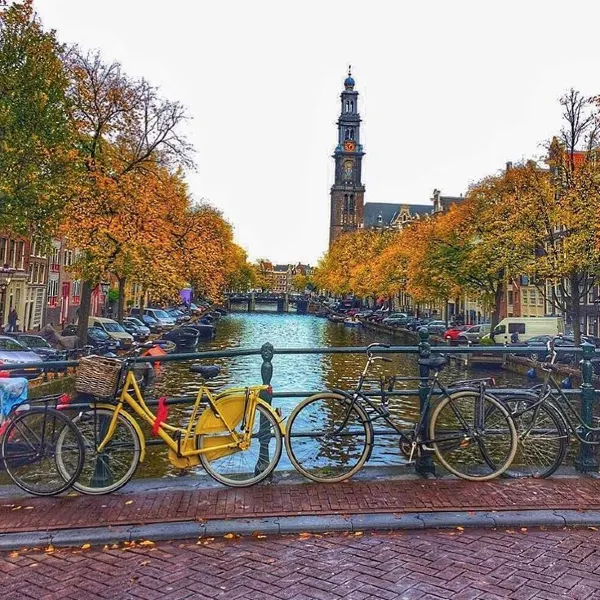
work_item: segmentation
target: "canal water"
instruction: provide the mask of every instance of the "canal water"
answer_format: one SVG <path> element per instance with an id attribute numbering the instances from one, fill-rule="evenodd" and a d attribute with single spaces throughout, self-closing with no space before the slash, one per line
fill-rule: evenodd
<path id="1" fill-rule="evenodd" d="M 309 315 L 254 313 L 231 313 L 218 321 L 216 338 L 199 344 L 197 351 L 238 348 L 259 348 L 264 342 L 270 342 L 276 348 L 288 348 L 365 346 L 375 341 L 399 345 L 391 336 L 360 327 L 349 327 Z M 275 392 L 296 391 L 316 392 L 332 388 L 351 388 L 355 386 L 366 359 L 363 354 L 293 355 L 275 355 L 272 362 L 273 368 L 272 386 Z M 209 387 L 216 390 L 229 386 L 242 386 L 261 383 L 260 372 L 262 361 L 261 356 L 251 356 L 206 360 L 204 364 L 217 364 L 222 367 L 219 376 L 208 383 Z M 148 392 L 150 396 L 165 395 L 169 397 L 193 395 L 201 382 L 199 376 L 189 371 L 190 362 L 164 363 L 157 373 L 153 386 Z M 498 385 L 505 387 L 526 387 L 528 383 L 525 376 L 494 368 L 467 371 L 453 364 L 446 367 L 442 379 L 447 382 L 468 377 L 495 376 Z M 364 389 L 379 390 L 379 378 L 383 375 L 418 376 L 417 356 L 400 354 L 390 356 L 392 363 L 377 362 L 371 371 L 372 380 Z M 373 466 L 405 465 L 405 460 L 399 453 L 397 436 L 376 436 L 376 444 L 369 463 Z M 138 470 L 137 477 L 162 477 L 179 475 L 180 471 L 171 467 L 164 447 L 152 448 L 145 464 Z M 389 408 L 396 421 L 408 426 L 418 418 L 418 397 L 397 397 L 391 399 Z M 281 408 L 283 416 L 287 416 L 302 398 L 274 398 L 274 406 Z M 182 424 L 186 422 L 191 406 L 171 406 L 169 419 Z M 284 451 L 278 470 L 288 470 L 292 468 Z M 417 381 L 398 383 L 397 388 L 416 389 Z M 203 471 L 198 467 L 198 475 Z"/>

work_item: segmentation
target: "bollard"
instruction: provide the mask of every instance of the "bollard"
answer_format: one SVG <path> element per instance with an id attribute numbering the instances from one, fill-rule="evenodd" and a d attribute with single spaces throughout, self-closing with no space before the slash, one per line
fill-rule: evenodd
<path id="1" fill-rule="evenodd" d="M 593 427 L 593 406 L 594 402 L 593 369 L 591 360 L 595 354 L 595 348 L 592 344 L 584 343 L 581 346 L 583 353 L 583 357 L 580 362 L 581 366 L 582 379 L 581 390 L 581 419 L 589 427 Z M 575 461 L 576 470 L 583 472 L 598 471 L 598 462 L 594 455 L 592 446 L 580 443 L 580 447 L 578 456 Z M 585 438 L 585 430 L 581 432 Z"/>
<path id="2" fill-rule="evenodd" d="M 271 439 L 270 426 L 268 421 L 261 415 L 258 435 L 260 447 L 259 454 L 255 468 L 255 474 L 259 474 L 265 466 L 269 464 L 269 446 Z M 270 386 L 273 372 L 272 360 L 274 353 L 274 347 L 271 343 L 266 343 L 261 346 L 261 356 L 263 360 L 261 367 L 261 372 L 262 384 Z M 265 390 L 260 392 L 260 398 L 270 405 L 272 405 L 272 391 Z M 271 473 L 268 479 L 273 478 Z"/>
<path id="3" fill-rule="evenodd" d="M 435 467 L 432 454 L 428 451 L 422 450 L 416 461 L 415 468 L 416 472 L 424 476 L 431 475 L 435 475 Z M 420 413 L 425 409 L 425 403 L 429 393 L 429 367 L 421 365 L 419 365 L 419 375 L 421 379 L 419 383 Z M 427 327 L 421 327 L 419 330 L 420 341 L 419 346 L 419 358 L 429 358 L 431 354 L 431 347 L 429 343 L 429 333 Z M 429 426 L 429 415 L 427 414 L 423 422 L 421 434 L 422 439 L 427 439 Z"/>

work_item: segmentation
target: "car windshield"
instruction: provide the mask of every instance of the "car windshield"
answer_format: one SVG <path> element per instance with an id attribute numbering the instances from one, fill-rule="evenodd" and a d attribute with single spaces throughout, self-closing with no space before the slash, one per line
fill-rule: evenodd
<path id="1" fill-rule="evenodd" d="M 88 336 L 93 339 L 97 341 L 104 341 L 109 339 L 109 335 L 104 331 L 103 330 L 96 327 L 93 327 L 88 329 Z"/>
<path id="2" fill-rule="evenodd" d="M 143 320 L 147 323 L 153 324 L 157 323 L 156 319 L 153 317 L 149 315 L 144 315 Z"/>
<path id="3" fill-rule="evenodd" d="M 25 351 L 28 349 L 17 341 L 13 339 L 9 338 L 0 338 L 0 350 L 5 351 Z"/>
<path id="4" fill-rule="evenodd" d="M 104 324 L 103 322 L 104 328 L 105 330 L 109 332 L 121 332 L 119 333 L 125 332 L 125 331 L 122 326 L 118 323 L 114 322 L 105 322 Z"/>
<path id="5" fill-rule="evenodd" d="M 50 344 L 43 338 L 38 336 L 19 336 L 19 341 L 23 344 L 29 347 L 35 347 L 39 348 L 43 347 L 46 348 L 51 348 Z"/>
<path id="6" fill-rule="evenodd" d="M 143 325 L 138 319 L 131 317 L 127 319 L 126 318 L 126 322 L 139 327 L 143 326 Z"/>
<path id="7" fill-rule="evenodd" d="M 162 310 L 154 310 L 154 316 L 155 316 L 159 318 L 166 319 L 170 318 L 170 315 L 166 312 Z"/>

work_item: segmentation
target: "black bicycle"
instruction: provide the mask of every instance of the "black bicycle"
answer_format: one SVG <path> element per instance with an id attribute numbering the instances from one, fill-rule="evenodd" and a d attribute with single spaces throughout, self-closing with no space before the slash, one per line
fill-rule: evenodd
<path id="1" fill-rule="evenodd" d="M 567 453 L 571 434 L 581 443 L 592 446 L 600 446 L 600 427 L 593 427 L 584 422 L 576 409 L 565 394 L 560 384 L 552 375 L 557 356 L 555 348 L 556 343 L 562 336 L 555 336 L 547 345 L 549 360 L 541 364 L 544 375 L 541 385 L 537 386 L 530 391 L 511 396 L 503 401 L 510 411 L 517 428 L 518 448 L 513 464 L 503 474 L 509 477 L 528 477 L 545 478 L 553 474 L 563 462 Z"/>
<path id="2" fill-rule="evenodd" d="M 391 362 L 391 359 L 375 355 L 376 348 L 390 348 L 384 344 L 371 344 L 367 349 L 367 361 L 354 391 L 336 389 L 316 394 L 298 404 L 289 417 L 285 440 L 288 456 L 296 469 L 311 480 L 319 482 L 338 482 L 349 478 L 359 471 L 371 455 L 374 443 L 374 423 L 381 419 L 400 436 L 400 450 L 412 461 L 424 451 L 434 452 L 441 464 L 451 473 L 463 479 L 474 481 L 488 480 L 498 476 L 509 467 L 517 449 L 517 433 L 509 412 L 503 404 L 488 392 L 484 380 L 458 382 L 458 389 L 448 389 L 439 381 L 439 374 L 446 363 L 446 357 L 440 356 L 419 359 L 419 364 L 431 368 L 435 373 L 428 383 L 429 390 L 419 418 L 411 429 L 405 430 L 393 419 L 388 408 L 390 396 L 385 394 L 382 385 L 382 399 L 378 402 L 368 396 L 362 389 L 371 365 L 378 360 Z M 424 381 L 420 378 L 394 378 L 389 379 L 392 384 L 401 380 Z"/>
<path id="3" fill-rule="evenodd" d="M 7 473 L 14 483 L 26 492 L 40 496 L 49 496 L 59 494 L 70 488 L 79 476 L 84 464 L 85 447 L 83 437 L 71 420 L 61 409 L 61 395 L 53 395 L 30 401 L 12 410 L 1 428 L 0 459 Z M 69 477 L 64 476 L 65 472 L 71 473 Z M 64 465 L 68 466 L 67 472 Z"/>

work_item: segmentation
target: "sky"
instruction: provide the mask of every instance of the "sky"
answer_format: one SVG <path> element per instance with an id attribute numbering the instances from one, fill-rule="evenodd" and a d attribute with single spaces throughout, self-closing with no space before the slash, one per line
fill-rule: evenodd
<path id="1" fill-rule="evenodd" d="M 449 196 L 466 192 L 470 184 L 503 168 L 506 162 L 541 156 L 544 142 L 561 128 L 560 96 L 572 86 L 586 95 L 600 94 L 597 35 L 600 3 L 594 1 L 514 0 L 430 0 L 426 1 L 280 0 L 35 0 L 34 4 L 46 27 L 57 29 L 60 41 L 99 50 L 107 61 L 118 60 L 129 75 L 148 79 L 169 99 L 182 101 L 193 118 L 185 128 L 196 150 L 197 169 L 187 176 L 194 199 L 204 199 L 221 210 L 234 229 L 235 240 L 248 252 L 250 259 L 267 258 L 277 263 L 316 263 L 328 247 L 330 190 L 332 183 L 340 96 L 348 64 L 352 64 L 362 120 L 361 139 L 364 146 L 363 175 L 366 202 L 428 204 L 434 188 Z"/>

